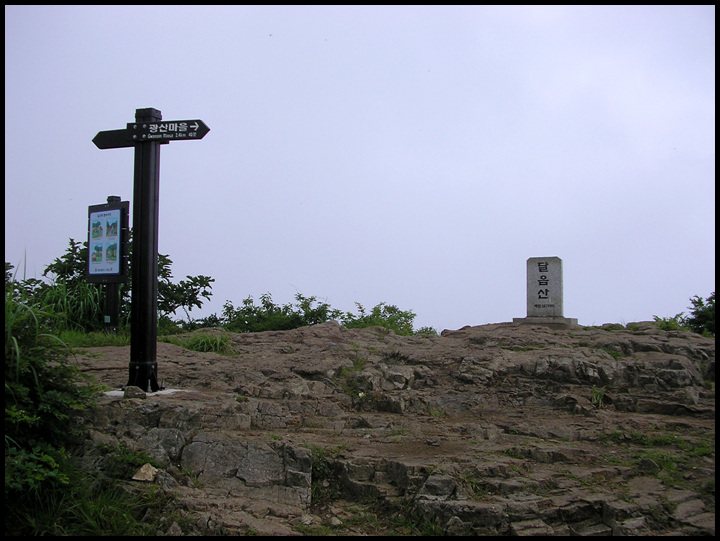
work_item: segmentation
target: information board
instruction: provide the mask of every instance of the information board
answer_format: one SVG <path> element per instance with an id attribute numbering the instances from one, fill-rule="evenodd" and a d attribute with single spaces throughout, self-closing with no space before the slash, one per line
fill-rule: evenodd
<path id="1" fill-rule="evenodd" d="M 127 243 L 129 202 L 118 201 L 106 204 L 90 206 L 88 212 L 88 256 L 87 281 L 97 283 L 122 282 L 127 281 Z"/>

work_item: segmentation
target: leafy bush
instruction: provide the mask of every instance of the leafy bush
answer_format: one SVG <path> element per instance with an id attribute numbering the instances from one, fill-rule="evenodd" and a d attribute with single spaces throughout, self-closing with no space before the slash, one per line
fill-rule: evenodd
<path id="1" fill-rule="evenodd" d="M 13 266 L 5 262 L 5 274 L 6 290 L 8 286 L 17 293 L 22 293 L 59 316 L 55 321 L 59 332 L 66 329 L 90 332 L 104 330 L 104 308 L 106 301 L 106 288 L 101 284 L 87 283 L 88 244 L 70 239 L 68 249 L 45 268 L 43 275 L 49 282 L 32 278 L 17 282 L 11 272 Z M 171 261 L 167 255 L 158 254 L 158 310 L 159 328 L 167 332 L 181 332 L 179 324 L 171 319 L 179 309 L 188 317 L 188 324 L 194 323 L 189 313 L 193 307 L 201 308 L 203 302 L 202 298 L 210 299 L 213 279 L 205 275 L 189 276 L 177 283 L 172 283 Z M 119 285 L 120 326 L 127 329 L 130 323 L 131 306 L 130 302 L 132 282 L 129 276 L 128 283 Z M 132 265 L 132 240 L 129 244 L 130 259 L 129 273 Z"/>
<path id="2" fill-rule="evenodd" d="M 662 318 L 657 316 L 653 316 L 655 321 L 660 329 L 668 331 L 683 330 L 687 331 L 688 329 L 685 324 L 683 316 L 683 313 L 680 313 L 670 318 Z"/>
<path id="3" fill-rule="evenodd" d="M 169 318 L 170 314 L 175 314 L 177 310 L 182 309 L 191 324 L 192 320 L 189 312 L 195 307 L 200 308 L 204 302 L 199 297 L 209 300 L 212 295 L 211 289 L 214 279 L 208 276 L 201 275 L 195 276 L 186 276 L 187 280 L 180 280 L 177 284 L 171 282 L 172 274 L 170 270 L 172 262 L 167 255 L 159 254 L 158 279 L 158 313 Z"/>
<path id="4" fill-rule="evenodd" d="M 149 494 L 132 495 L 120 487 L 117 479 L 86 473 L 76 468 L 66 448 L 78 442 L 81 435 L 74 421 L 74 415 L 92 403 L 97 390 L 71 361 L 73 351 L 52 332 L 58 327 L 57 319 L 62 317 L 39 305 L 26 289 L 7 279 L 6 264 L 5 322 L 5 535 L 147 535 L 155 533 L 153 525 L 147 523 L 148 511 L 166 505 L 165 496 Z M 122 461 L 137 469 L 137 461 L 147 457 L 136 457 L 131 463 L 124 453 Z"/>
<path id="5" fill-rule="evenodd" d="M 336 310 L 332 310 L 327 303 L 317 303 L 317 297 L 306 297 L 299 293 L 295 295 L 296 305 L 288 304 L 282 306 L 274 304 L 271 294 L 267 293 L 260 296 L 260 306 L 256 305 L 251 295 L 243 301 L 242 307 L 235 308 L 230 301 L 226 301 L 220 320 L 227 330 L 235 332 L 254 332 L 274 330 L 288 330 L 313 324 L 322 323 L 337 318 L 341 313 Z"/>
<path id="6" fill-rule="evenodd" d="M 395 306 L 384 303 L 377 304 L 368 314 L 361 303 L 356 303 L 359 313 L 344 312 L 331 308 L 326 302 L 319 302 L 315 296 L 306 297 L 299 293 L 295 295 L 296 304 L 278 305 L 274 303 L 271 294 L 267 293 L 260 296 L 260 305 L 256 305 L 252 296 L 248 296 L 237 309 L 230 301 L 226 301 L 221 317 L 215 320 L 231 332 L 254 332 L 274 330 L 287 330 L 337 319 L 345 328 L 363 328 L 373 326 L 380 326 L 393 331 L 399 335 L 415 335 L 412 324 L 416 315 L 411 311 L 404 311 Z M 438 334 L 433 328 L 423 327 L 417 334 Z"/>
<path id="7" fill-rule="evenodd" d="M 87 381 L 77 367 L 67 359 L 72 355 L 69 347 L 52 334 L 54 314 L 6 295 L 5 304 L 5 367 L 6 443 L 9 437 L 19 445 L 23 442 L 34 443 L 48 441 L 63 445 L 71 434 L 70 412 L 84 408 L 94 393 L 92 386 L 79 384 Z"/>
<path id="8" fill-rule="evenodd" d="M 418 329 L 413 333 L 417 335 L 432 336 L 438 336 L 439 334 L 435 328 L 427 326 L 423 326 Z"/>
<path id="9" fill-rule="evenodd" d="M 69 483 L 65 446 L 73 442 L 77 435 L 72 421 L 73 413 L 88 406 L 95 393 L 95 388 L 87 383 L 78 368 L 69 362 L 71 351 L 51 332 L 57 326 L 56 315 L 35 305 L 6 283 L 5 308 L 5 486 L 6 532 L 9 524 L 22 522 L 28 508 L 40 505 L 47 493 Z"/>
<path id="10" fill-rule="evenodd" d="M 416 315 L 411 311 L 403 311 L 393 305 L 389 305 L 382 303 L 375 306 L 369 314 L 368 314 L 360 303 L 355 303 L 359 313 L 355 315 L 349 312 L 342 316 L 343 325 L 347 328 L 363 328 L 371 326 L 380 326 L 393 331 L 399 335 L 413 335 L 413 322 Z"/>
<path id="11" fill-rule="evenodd" d="M 690 299 L 692 305 L 690 308 L 690 316 L 685 316 L 682 312 L 671 318 L 662 318 L 657 316 L 653 316 L 660 329 L 667 330 L 681 330 L 690 331 L 707 336 L 715 337 L 715 294 L 713 291 L 710 296 L 705 300 L 697 295 Z"/>

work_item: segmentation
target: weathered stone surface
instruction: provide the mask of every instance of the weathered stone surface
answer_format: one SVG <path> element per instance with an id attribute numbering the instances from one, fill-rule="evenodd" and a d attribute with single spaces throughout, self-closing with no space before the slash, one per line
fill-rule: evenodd
<path id="1" fill-rule="evenodd" d="M 457 484 L 451 475 L 433 474 L 428 477 L 418 493 L 419 498 L 432 499 L 446 499 L 454 495 L 457 489 Z"/>
<path id="2" fill-rule="evenodd" d="M 632 324 L 562 330 L 530 325 L 494 324 L 443 332 L 441 336 L 399 337 L 378 327 L 352 331 L 331 323 L 282 332 L 231 335 L 235 356 L 191 352 L 167 343 L 158 343 L 158 368 L 166 386 L 184 391 L 166 394 L 148 393 L 143 401 L 105 395 L 84 418 L 88 431 L 83 467 L 102 467 L 102 456 L 92 449 L 122 445 L 133 451 L 144 451 L 163 466 L 155 475 L 155 485 L 175 494 L 189 520 L 166 524 L 164 531 L 175 534 L 246 533 L 289 535 L 309 516 L 309 526 L 325 525 L 348 535 L 367 533 L 348 514 L 354 502 L 379 501 L 383 510 L 410 509 L 416 517 L 433 522 L 448 535 L 714 535 L 714 415 L 714 341 L 691 333 L 661 331 L 652 321 Z M 115 389 L 124 385 L 128 348 L 93 348 L 77 361 L 101 382 Z M 314 505 L 313 494 L 333 494 L 332 512 Z"/>
<path id="3" fill-rule="evenodd" d="M 176 463 L 180 458 L 181 453 L 186 443 L 185 433 L 177 428 L 157 428 L 153 427 L 146 431 L 138 438 L 137 443 L 138 447 L 146 451 L 151 456 L 158 461 L 162 463 Z"/>

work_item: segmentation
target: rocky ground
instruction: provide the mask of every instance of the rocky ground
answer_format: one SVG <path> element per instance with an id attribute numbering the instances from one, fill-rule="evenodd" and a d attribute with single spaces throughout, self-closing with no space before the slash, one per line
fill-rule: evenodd
<path id="1" fill-rule="evenodd" d="M 129 485 L 154 485 L 173 496 L 172 512 L 160 520 L 166 534 L 355 535 L 373 534 L 586 535 L 715 535 L 715 341 L 692 333 L 661 330 L 652 322 L 559 330 L 509 323 L 469 327 L 435 336 L 400 337 L 379 327 L 350 331 L 333 322 L 289 331 L 239 334 L 207 329 L 192 334 L 226 335 L 233 351 L 228 354 L 201 353 L 168 343 L 158 343 L 158 376 L 168 390 L 144 394 L 122 389 L 128 379 L 129 347 L 90 348 L 77 357 L 84 370 L 111 389 L 84 418 L 89 436 L 82 455 L 87 468 L 101 468 L 108 448 L 120 446 L 150 454 L 159 468 L 148 473 L 147 481 L 128 481 Z"/>

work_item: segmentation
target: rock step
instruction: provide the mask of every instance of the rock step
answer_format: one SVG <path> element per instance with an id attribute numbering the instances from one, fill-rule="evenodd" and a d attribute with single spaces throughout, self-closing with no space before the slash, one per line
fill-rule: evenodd
<path id="1" fill-rule="evenodd" d="M 584 536 L 611 536 L 613 532 L 612 528 L 600 522 L 597 522 L 597 519 L 588 519 L 588 520 L 569 525 L 570 530 L 573 535 Z"/>
<path id="2" fill-rule="evenodd" d="M 538 489 L 553 483 L 552 479 L 540 481 L 510 477 L 489 477 L 473 478 L 472 487 L 465 481 L 437 470 L 429 473 L 416 465 L 408 465 L 398 461 L 387 463 L 379 459 L 360 462 L 343 462 L 341 481 L 344 497 L 353 500 L 376 498 L 393 501 L 404 499 L 413 501 L 414 509 L 426 519 L 442 526 L 447 533 L 460 532 L 481 534 L 605 536 L 610 535 L 649 535 L 652 530 L 639 506 L 610 496 L 589 495 L 583 499 L 569 489 L 554 490 L 552 495 L 544 497 L 532 493 Z M 676 509 L 675 518 L 683 524 L 683 529 L 706 534 L 714 530 L 714 514 L 703 513 L 704 507 L 698 500 L 686 500 L 687 495 L 679 493 L 673 497 L 682 502 Z M 485 473 L 504 471 L 490 466 Z"/>
<path id="3" fill-rule="evenodd" d="M 510 534 L 518 536 L 547 536 L 556 534 L 553 528 L 540 519 L 529 520 L 513 522 L 510 527 Z"/>

